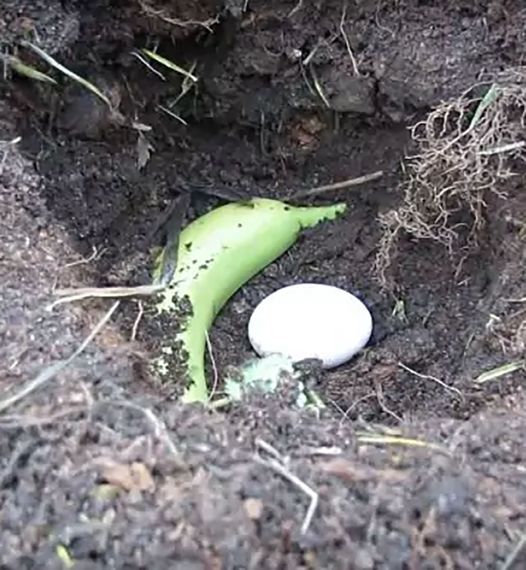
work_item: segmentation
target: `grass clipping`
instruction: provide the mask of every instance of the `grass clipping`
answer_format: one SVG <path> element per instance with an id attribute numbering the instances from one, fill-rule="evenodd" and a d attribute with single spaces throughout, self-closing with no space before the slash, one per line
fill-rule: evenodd
<path id="1" fill-rule="evenodd" d="M 382 236 L 376 261 L 376 271 L 384 287 L 389 283 L 388 272 L 396 255 L 398 241 L 403 234 L 419 239 L 431 239 L 444 245 L 451 254 L 466 251 L 477 245 L 484 224 L 488 198 L 491 194 L 505 199 L 504 182 L 514 175 L 512 167 L 526 158 L 526 67 L 508 71 L 496 77 L 493 83 L 480 84 L 471 88 L 455 100 L 442 103 L 423 120 L 411 128 L 412 139 L 416 144 L 417 154 L 407 157 L 405 178 L 398 188 L 404 200 L 400 206 L 381 215 L 379 219 L 382 231 Z"/>

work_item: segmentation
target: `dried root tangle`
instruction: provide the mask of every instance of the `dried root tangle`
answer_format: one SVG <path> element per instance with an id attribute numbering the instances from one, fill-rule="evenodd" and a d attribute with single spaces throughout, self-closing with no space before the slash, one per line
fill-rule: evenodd
<path id="1" fill-rule="evenodd" d="M 377 276 L 385 287 L 388 283 L 387 273 L 396 253 L 398 240 L 403 233 L 418 239 L 431 239 L 444 245 L 451 254 L 470 248 L 476 245 L 485 221 L 486 201 L 490 194 L 505 198 L 504 183 L 514 174 L 513 167 L 526 159 L 526 67 L 510 70 L 496 77 L 493 83 L 480 84 L 471 88 L 456 100 L 443 103 L 428 115 L 427 119 L 414 125 L 410 131 L 416 146 L 416 154 L 407 157 L 406 176 L 399 189 L 403 199 L 401 206 L 379 216 L 382 233 L 376 263 Z"/>

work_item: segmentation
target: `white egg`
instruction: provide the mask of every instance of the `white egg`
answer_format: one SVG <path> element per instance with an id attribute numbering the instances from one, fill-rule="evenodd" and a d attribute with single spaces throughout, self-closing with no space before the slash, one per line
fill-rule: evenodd
<path id="1" fill-rule="evenodd" d="M 328 285 L 305 283 L 286 287 L 276 291 L 260 302 L 251 316 L 248 327 L 248 335 L 251 344 L 260 357 L 272 354 L 282 354 L 297 362 L 307 358 L 317 358 L 322 360 L 324 368 L 333 368 L 348 361 L 367 344 L 371 336 L 373 324 L 370 312 L 360 300 L 345 290 Z"/>

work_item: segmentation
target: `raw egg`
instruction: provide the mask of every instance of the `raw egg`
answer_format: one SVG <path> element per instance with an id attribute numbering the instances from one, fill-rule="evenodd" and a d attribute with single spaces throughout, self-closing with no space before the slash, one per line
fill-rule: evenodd
<path id="1" fill-rule="evenodd" d="M 348 361 L 367 345 L 372 333 L 373 323 L 371 315 L 364 303 L 350 293 L 340 288 L 322 284 L 304 283 L 285 287 L 274 292 L 259 303 L 251 315 L 248 327 L 248 334 L 251 345 L 260 357 L 272 354 L 279 354 L 289 357 L 295 362 L 310 358 L 316 358 L 322 361 L 324 368 L 333 368 Z"/>

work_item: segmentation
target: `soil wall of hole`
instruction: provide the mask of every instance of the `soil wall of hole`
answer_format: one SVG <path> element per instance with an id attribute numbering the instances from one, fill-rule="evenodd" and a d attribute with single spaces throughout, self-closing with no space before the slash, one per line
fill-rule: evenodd
<path id="1" fill-rule="evenodd" d="M 418 568 L 425 563 L 487 568 L 504 561 L 515 543 L 522 516 L 516 511 L 525 488 L 516 480 L 523 461 L 520 442 L 523 371 L 480 387 L 472 382 L 481 372 L 523 356 L 522 308 L 505 300 L 524 298 L 522 222 L 525 201 L 519 177 L 510 182 L 507 199 L 490 203 L 480 248 L 468 257 L 448 255 L 439 245 L 403 239 L 391 275 L 396 287 L 384 291 L 376 281 L 373 267 L 380 234 L 378 214 L 400 203 L 401 159 L 413 148 L 406 129 L 442 100 L 456 97 L 482 77 L 522 63 L 526 12 L 520 2 L 348 2 L 198 2 L 66 2 L 9 2 L 0 18 L 3 47 L 10 50 L 29 37 L 67 66 L 93 81 L 119 100 L 122 114 L 152 128 L 145 134 L 153 149 L 141 168 L 136 129 L 116 125 L 96 97 L 61 79 L 53 89 L 14 75 L 0 86 L 4 117 L 0 140 L 21 136 L 16 165 L 31 177 L 30 191 L 14 176 L 3 174 L 6 203 L 5 236 L 12 236 L 17 281 L 52 286 L 52 269 L 67 263 L 70 256 L 89 256 L 94 249 L 105 252 L 86 265 L 59 275 L 62 284 L 115 284 L 147 282 L 149 269 L 144 238 L 177 192 L 193 190 L 192 217 L 221 202 L 209 190 L 239 197 L 258 195 L 285 198 L 293 191 L 381 170 L 381 180 L 329 196 L 349 203 L 349 213 L 340 221 L 308 233 L 287 254 L 238 292 L 218 318 L 210 337 L 219 370 L 251 356 L 245 330 L 251 310 L 266 295 L 280 286 L 307 280 L 337 285 L 360 295 L 372 311 L 376 328 L 369 351 L 351 363 L 316 380 L 330 408 L 321 419 L 292 412 L 284 398 L 260 401 L 223 418 L 180 409 L 137 374 L 135 363 L 149 345 L 145 327 L 132 347 L 127 343 L 137 308 L 131 302 L 116 329 L 97 344 L 79 373 L 96 407 L 42 428 L 9 422 L 10 435 L 3 448 L 2 502 L 7 513 L 5 564 L 17 560 L 53 569 L 60 544 L 85 567 L 134 567 L 176 560 L 185 568 L 287 567 Z M 54 321 L 49 335 L 25 334 L 47 320 L 36 307 L 31 286 L 21 288 L 6 277 L 5 328 L 24 349 L 7 383 L 27 379 L 34 354 L 62 356 L 101 311 L 101 305 L 65 310 L 67 341 Z M 294 468 L 322 493 L 321 513 L 305 538 L 296 533 L 305 502 L 288 482 L 253 473 L 254 440 L 259 436 L 293 459 Z M 442 447 L 421 452 L 359 445 L 355 433 L 371 423 L 387 424 Z M 151 47 L 198 75 L 199 84 L 173 107 L 180 120 L 161 111 L 182 92 L 183 78 L 163 69 L 164 79 L 148 71 L 130 51 Z M 93 487 L 110 479 L 108 464 L 143 464 L 154 484 L 91 502 Z M 124 400 L 154 407 L 168 434 L 182 444 L 182 455 L 167 459 L 166 442 L 142 413 L 116 414 L 97 400 Z M 66 376 L 28 410 L 36 417 L 50 417 L 71 395 Z M 31 268 L 42 267 L 37 279 L 17 257 L 17 249 L 42 247 L 55 252 L 54 262 L 28 252 Z M 319 462 L 313 450 L 326 446 L 341 447 L 343 463 Z M 246 535 L 226 536 L 222 520 L 241 529 L 249 519 Z M 101 524 L 111 519 L 114 534 L 82 521 L 85 515 Z M 57 458 L 36 468 L 48 446 L 54 446 Z M 413 486 L 422 488 L 422 502 L 412 502 Z M 54 537 L 38 530 L 42 525 L 54 528 Z M 181 484 L 190 494 L 172 495 Z M 460 492 L 463 508 L 452 506 Z"/>

